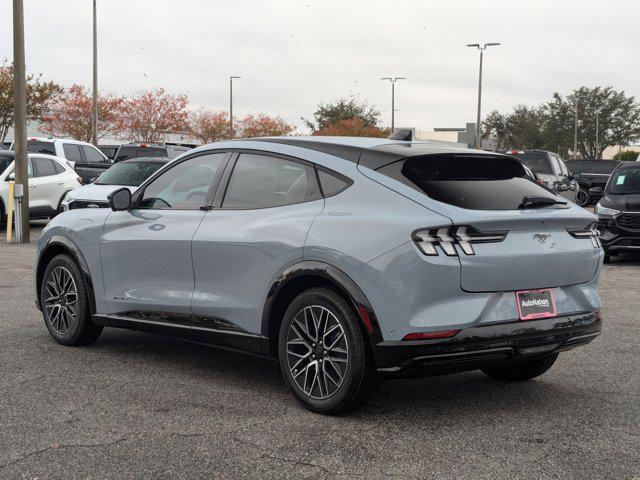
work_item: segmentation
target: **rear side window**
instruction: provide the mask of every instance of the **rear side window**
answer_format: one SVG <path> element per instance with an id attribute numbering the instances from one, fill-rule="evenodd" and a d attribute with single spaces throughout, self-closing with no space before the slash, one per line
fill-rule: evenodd
<path id="1" fill-rule="evenodd" d="M 470 155 L 454 155 L 431 155 L 412 157 L 392 163 L 377 170 L 378 172 L 394 179 L 422 193 L 435 200 L 462 208 L 476 210 L 517 210 L 524 197 L 543 197 L 558 200 L 553 194 L 527 178 L 525 171 L 521 164 L 515 160 L 503 157 L 481 157 Z"/>
<path id="2" fill-rule="evenodd" d="M 566 162 L 565 162 L 567 167 L 571 173 L 586 173 L 591 172 L 591 166 L 586 162 L 578 160 L 571 160 Z"/>
<path id="3" fill-rule="evenodd" d="M 241 209 L 253 209 L 273 207 L 303 202 L 313 199 L 316 193 L 311 180 L 312 169 L 302 164 L 289 160 L 262 155 L 248 154 L 241 154 L 235 166 L 222 204 L 222 208 Z"/>
<path id="4" fill-rule="evenodd" d="M 56 155 L 55 146 L 53 142 L 43 141 L 28 141 L 28 152 L 33 153 L 39 153 L 51 155 Z"/>
<path id="5" fill-rule="evenodd" d="M 66 159 L 74 162 L 81 163 L 82 159 L 80 152 L 79 146 L 74 144 L 63 144 L 63 149 Z"/>
<path id="6" fill-rule="evenodd" d="M 43 158 L 35 157 L 33 161 L 35 168 L 36 177 L 43 177 L 55 175 L 57 174 L 53 161 L 47 158 Z"/>
<path id="7" fill-rule="evenodd" d="M 347 181 L 335 175 L 320 169 L 318 169 L 318 176 L 322 192 L 325 197 L 333 196 L 339 193 L 345 189 L 351 184 Z"/>
<path id="8" fill-rule="evenodd" d="M 53 164 L 55 169 L 56 174 L 64 173 L 65 171 L 64 167 L 57 162 L 58 161 L 52 161 Z"/>

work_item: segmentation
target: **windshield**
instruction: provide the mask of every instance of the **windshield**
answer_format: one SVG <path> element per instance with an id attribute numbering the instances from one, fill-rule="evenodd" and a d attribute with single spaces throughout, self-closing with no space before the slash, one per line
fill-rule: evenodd
<path id="1" fill-rule="evenodd" d="M 401 182 L 435 200 L 467 209 L 480 210 L 515 210 L 520 208 L 526 197 L 534 197 L 542 206 L 553 205 L 558 198 L 528 178 L 521 164 L 515 160 L 505 157 L 496 157 L 453 154 L 410 157 L 379 168 L 378 172 Z"/>
<path id="2" fill-rule="evenodd" d="M 95 183 L 99 185 L 107 185 L 138 186 L 151 175 L 160 168 L 163 164 L 159 162 L 123 162 L 115 165 L 102 174 Z"/>
<path id="3" fill-rule="evenodd" d="M 551 172 L 546 153 L 531 152 L 533 153 L 513 154 L 509 154 L 517 158 L 528 167 L 535 173 L 550 174 Z"/>
<path id="4" fill-rule="evenodd" d="M 609 193 L 616 194 L 640 194 L 640 166 L 636 168 L 627 168 L 619 170 L 612 175 L 608 187 Z"/>

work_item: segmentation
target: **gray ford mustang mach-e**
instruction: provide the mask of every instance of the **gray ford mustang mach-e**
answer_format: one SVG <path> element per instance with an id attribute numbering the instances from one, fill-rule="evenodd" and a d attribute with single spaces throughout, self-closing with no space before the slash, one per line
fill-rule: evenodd
<path id="1" fill-rule="evenodd" d="M 36 276 L 37 302 L 52 338 L 63 345 L 83 345 L 96 340 L 105 326 L 157 332 L 278 359 L 284 378 L 298 400 L 309 409 L 324 413 L 344 413 L 369 401 L 383 376 L 432 375 L 478 369 L 499 380 L 528 380 L 549 370 L 560 352 L 590 342 L 602 329 L 597 284 L 603 256 L 592 214 L 532 182 L 518 160 L 502 155 L 425 143 L 365 138 L 315 137 L 280 137 L 222 142 L 193 149 L 157 171 L 132 195 L 127 188 L 111 193 L 108 208 L 72 210 L 55 218 L 44 230 L 38 245 Z"/>

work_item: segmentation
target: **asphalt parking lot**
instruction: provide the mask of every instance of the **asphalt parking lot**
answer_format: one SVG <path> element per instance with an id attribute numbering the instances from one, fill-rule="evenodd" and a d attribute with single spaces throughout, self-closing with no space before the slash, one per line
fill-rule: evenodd
<path id="1" fill-rule="evenodd" d="M 550 372 L 535 381 L 513 384 L 498 383 L 476 372 L 436 378 L 386 381 L 370 406 L 347 417 L 325 417 L 302 410 L 289 394 L 274 363 L 159 336 L 107 329 L 96 343 L 86 348 L 65 348 L 52 341 L 34 304 L 32 273 L 35 245 L 7 245 L 2 231 L 0 260 L 0 478 L 416 478 L 494 479 L 499 478 L 591 478 L 640 479 L 640 258 L 625 257 L 605 267 L 600 284 L 605 324 L 603 335 L 588 346 L 563 354 Z"/>

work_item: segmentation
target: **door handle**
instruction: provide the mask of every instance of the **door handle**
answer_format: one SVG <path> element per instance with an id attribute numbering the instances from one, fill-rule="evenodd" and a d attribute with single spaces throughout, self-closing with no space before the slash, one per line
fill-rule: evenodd
<path id="1" fill-rule="evenodd" d="M 62 185 L 64 182 L 65 181 L 59 180 L 57 182 L 58 185 Z"/>
<path id="2" fill-rule="evenodd" d="M 29 183 L 29 187 L 34 187 L 34 188 L 38 185 L 30 183 Z"/>

